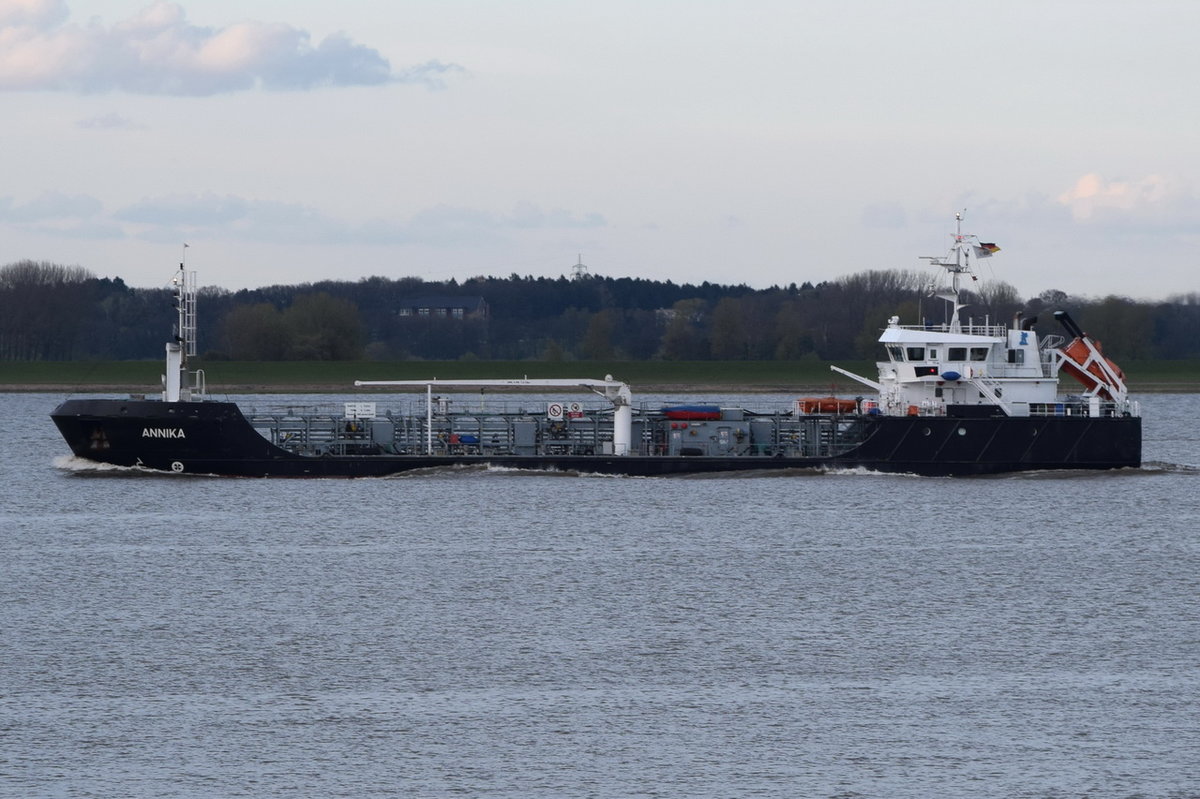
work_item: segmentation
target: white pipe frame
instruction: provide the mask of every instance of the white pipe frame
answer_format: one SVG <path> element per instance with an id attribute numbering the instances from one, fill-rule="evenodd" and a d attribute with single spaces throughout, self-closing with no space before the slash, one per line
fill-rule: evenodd
<path id="1" fill-rule="evenodd" d="M 434 386 L 465 388 L 485 388 L 492 387 L 515 388 L 584 388 L 606 398 L 614 408 L 613 455 L 628 456 L 632 450 L 632 397 L 630 387 L 626 383 L 614 380 L 610 374 L 602 380 L 585 378 L 579 379 L 488 379 L 442 380 L 436 379 L 412 380 L 372 381 L 355 380 L 354 386 L 358 387 L 413 386 L 425 386 L 427 391 L 427 448 L 432 453 L 432 390 Z"/>

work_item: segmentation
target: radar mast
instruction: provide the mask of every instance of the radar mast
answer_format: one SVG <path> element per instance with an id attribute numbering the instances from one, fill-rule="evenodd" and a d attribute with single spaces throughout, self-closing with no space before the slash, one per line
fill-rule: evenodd
<path id="1" fill-rule="evenodd" d="M 961 332 L 961 323 L 958 311 L 967 306 L 960 302 L 961 292 L 961 277 L 968 274 L 973 281 L 978 281 L 978 277 L 972 270 L 972 262 L 981 258 L 989 257 L 1000 249 L 996 244 L 981 242 L 976 234 L 962 233 L 962 224 L 965 214 L 965 209 L 955 214 L 956 230 L 953 236 L 954 243 L 946 256 L 922 256 L 930 265 L 944 268 L 950 279 L 949 287 L 940 291 L 934 290 L 931 294 L 947 301 L 952 307 L 949 330 L 955 333 Z"/>

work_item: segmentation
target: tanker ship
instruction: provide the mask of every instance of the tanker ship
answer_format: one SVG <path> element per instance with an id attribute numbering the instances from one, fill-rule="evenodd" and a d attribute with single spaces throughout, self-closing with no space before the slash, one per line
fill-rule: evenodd
<path id="1" fill-rule="evenodd" d="M 630 385 L 615 378 L 355 381 L 358 392 L 329 407 L 242 409 L 237 403 L 209 398 L 202 371 L 189 368 L 196 344 L 196 274 L 181 267 L 174 281 L 179 317 L 176 333 L 167 344 L 162 396 L 119 399 L 69 398 L 52 411 L 51 417 L 76 457 L 99 463 L 176 473 L 255 477 L 380 477 L 414 470 L 486 465 L 519 469 L 640 476 L 753 471 L 858 469 L 929 476 L 970 476 L 1029 470 L 1134 468 L 1140 466 L 1142 434 L 1139 404 L 1129 397 L 1123 373 L 1065 311 L 1054 312 L 1066 335 L 1038 336 L 1031 319 L 1014 318 L 1012 325 L 961 318 L 961 278 L 972 274 L 972 263 L 998 249 L 961 230 L 961 215 L 949 254 L 928 260 L 947 278 L 938 295 L 948 304 L 946 322 L 905 324 L 897 317 L 888 318 L 879 339 L 886 357 L 871 378 L 834 366 L 830 368 L 864 387 L 861 397 L 797 397 L 786 403 L 754 408 L 720 403 L 671 404 L 636 402 Z M 1072 392 L 1061 391 L 1059 377 L 1070 376 Z"/>

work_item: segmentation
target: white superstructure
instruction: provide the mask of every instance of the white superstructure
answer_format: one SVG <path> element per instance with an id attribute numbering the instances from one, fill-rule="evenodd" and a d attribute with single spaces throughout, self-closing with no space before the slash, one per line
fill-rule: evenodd
<path id="1" fill-rule="evenodd" d="M 947 288 L 934 294 L 952 305 L 949 322 L 938 324 L 904 325 L 893 315 L 879 339 L 886 349 L 887 361 L 877 362 L 878 380 L 870 380 L 837 367 L 831 368 L 879 391 L 878 412 L 890 415 L 943 415 L 949 406 L 991 406 L 1011 417 L 1053 413 L 1062 400 L 1059 396 L 1059 372 L 1064 366 L 1086 386 L 1081 394 L 1095 403 L 1097 416 L 1101 399 L 1111 403 L 1109 411 L 1131 412 L 1121 371 L 1104 358 L 1097 345 L 1073 324 L 1063 311 L 1056 315 L 1076 338 L 1064 348 L 1065 338 L 1051 335 L 1041 340 L 1029 320 L 1016 319 L 1013 327 L 986 321 L 982 324 L 960 319 L 961 275 L 970 274 L 973 260 L 989 256 L 999 249 L 961 231 L 962 213 L 958 213 L 953 245 L 947 257 L 927 257 L 931 264 L 943 268 L 951 281 Z"/>

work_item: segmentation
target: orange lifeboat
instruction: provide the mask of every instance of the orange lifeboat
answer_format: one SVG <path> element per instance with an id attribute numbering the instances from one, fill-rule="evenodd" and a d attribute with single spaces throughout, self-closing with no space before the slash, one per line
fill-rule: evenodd
<path id="1" fill-rule="evenodd" d="M 1101 396 L 1111 401 L 1116 401 L 1124 385 L 1125 376 L 1122 370 L 1113 362 L 1103 355 L 1100 342 L 1089 338 L 1077 337 L 1060 350 L 1065 357 L 1061 369 L 1077 380 L 1089 391 L 1095 391 Z M 1107 366 L 1108 372 L 1101 364 L 1101 360 Z M 1112 374 L 1118 378 L 1119 382 L 1113 380 Z"/>

